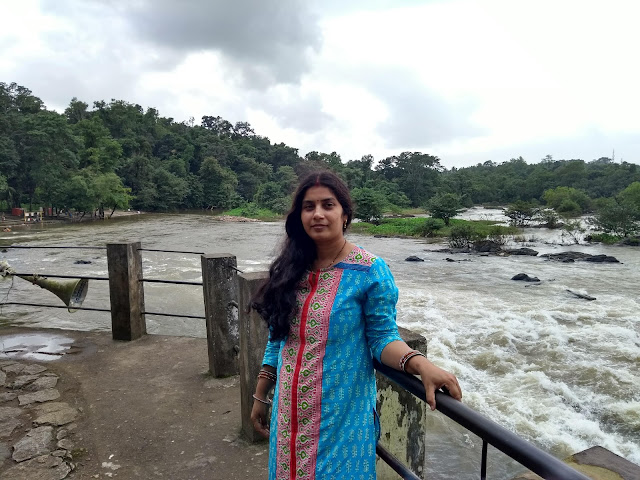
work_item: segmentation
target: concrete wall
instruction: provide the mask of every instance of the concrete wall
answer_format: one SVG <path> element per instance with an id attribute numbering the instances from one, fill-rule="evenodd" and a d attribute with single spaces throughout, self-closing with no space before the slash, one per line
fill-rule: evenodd
<path id="1" fill-rule="evenodd" d="M 405 390 L 378 373 L 377 378 L 377 409 L 380 416 L 381 436 L 380 441 L 382 445 L 420 477 L 424 479 L 426 453 L 425 444 L 426 418 L 428 407 L 426 403 Z M 427 342 L 423 336 L 399 327 L 400 335 L 409 346 L 426 354 L 427 350 Z M 384 461 L 377 459 L 377 480 L 398 480 L 398 475 Z"/>

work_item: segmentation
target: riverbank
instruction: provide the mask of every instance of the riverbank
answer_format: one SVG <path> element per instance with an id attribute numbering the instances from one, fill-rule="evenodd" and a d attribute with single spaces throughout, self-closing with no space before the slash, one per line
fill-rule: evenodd
<path id="1" fill-rule="evenodd" d="M 207 339 L 148 335 L 134 342 L 112 341 L 110 332 L 90 332 L 2 327 L 0 331 L 0 342 L 14 346 L 0 354 L 0 372 L 5 374 L 0 398 L 0 479 L 29 480 L 34 478 L 63 479 L 124 478 L 169 478 L 179 480 L 212 478 L 239 479 L 267 478 L 267 443 L 249 444 L 240 436 L 240 394 L 238 376 L 215 380 L 208 373 Z M 36 388 L 33 383 L 46 381 L 50 387 L 39 391 L 39 400 L 32 400 Z M 36 351 L 51 352 L 37 356 Z M 26 369 L 27 375 L 18 374 Z"/>

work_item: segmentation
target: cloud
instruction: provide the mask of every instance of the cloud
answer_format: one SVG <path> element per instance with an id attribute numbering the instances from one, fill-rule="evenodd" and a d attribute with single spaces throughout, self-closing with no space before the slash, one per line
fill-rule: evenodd
<path id="1" fill-rule="evenodd" d="M 126 19 L 140 38 L 156 47 L 184 54 L 209 50 L 219 52 L 230 65 L 238 69 L 244 87 L 263 89 L 276 84 L 294 84 L 299 82 L 302 75 L 310 70 L 312 52 L 320 50 L 321 34 L 316 18 L 303 0 L 279 0 L 275 2 L 259 0 L 235 0 L 231 2 L 200 0 L 177 1 L 172 0 L 133 2 L 124 14 Z"/>
<path id="2" fill-rule="evenodd" d="M 291 128 L 301 132 L 313 134 L 325 128 L 334 121 L 334 117 L 323 111 L 322 98 L 315 92 L 309 92 L 295 86 L 280 86 L 273 89 L 267 94 L 255 94 L 252 99 L 251 104 L 262 109 L 269 115 L 276 119 L 281 128 Z"/>
<path id="3" fill-rule="evenodd" d="M 364 72 L 367 80 L 363 80 L 363 85 L 387 107 L 388 116 L 377 126 L 377 133 L 384 138 L 387 147 L 407 149 L 422 148 L 456 139 L 472 137 L 483 134 L 483 129 L 471 122 L 470 118 L 473 112 L 473 105 L 468 102 L 451 102 L 433 90 L 427 87 L 415 73 L 407 69 L 395 68 L 391 69 L 371 68 Z"/>

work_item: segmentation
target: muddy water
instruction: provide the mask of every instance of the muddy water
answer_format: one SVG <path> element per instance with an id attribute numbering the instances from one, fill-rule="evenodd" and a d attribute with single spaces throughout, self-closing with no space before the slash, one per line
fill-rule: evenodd
<path id="1" fill-rule="evenodd" d="M 383 257 L 389 263 L 400 289 L 398 323 L 426 335 L 429 342 L 429 355 L 435 362 L 459 375 L 468 405 L 559 457 L 599 444 L 636 463 L 640 461 L 640 249 L 591 245 L 566 246 L 557 232 L 533 229 L 524 231 L 525 244 L 545 254 L 573 250 L 617 256 L 620 264 L 556 263 L 537 257 L 487 257 L 439 253 L 443 245 L 432 245 L 420 240 L 386 239 L 351 235 L 349 239 Z M 188 215 L 145 215 L 98 223 L 0 233 L 2 244 L 104 246 L 107 242 L 141 240 L 143 248 L 236 254 L 240 271 L 266 270 L 282 235 L 282 223 L 221 223 L 206 215 Z M 428 452 L 431 478 L 478 478 L 481 441 L 437 414 L 429 415 Z M 106 254 L 99 250 L 10 250 L 0 255 L 19 272 L 107 276 Z M 3 306 L 0 321 L 34 326 L 108 331 L 110 324 L 109 314 L 88 312 L 68 313 L 64 309 Z M 204 316 L 201 287 L 145 284 L 146 310 Z M 200 259 L 198 254 L 143 252 L 144 277 L 201 281 Z M 0 281 L 0 298 L 15 302 L 56 303 L 60 300 L 20 279 Z M 204 336 L 203 320 L 147 317 L 149 333 Z M 520 468 L 490 449 L 489 478 L 511 478 Z M 104 308 L 109 306 L 106 282 L 91 281 L 85 306 Z M 540 277 L 542 283 L 534 285 L 509 280 L 519 272 Z M 498 212 L 472 210 L 467 216 L 486 219 Z M 569 289 L 598 298 L 590 302 L 576 298 L 565 290 Z M 426 260 L 418 263 L 403 261 L 411 254 Z M 79 259 L 91 264 L 74 264 Z"/>

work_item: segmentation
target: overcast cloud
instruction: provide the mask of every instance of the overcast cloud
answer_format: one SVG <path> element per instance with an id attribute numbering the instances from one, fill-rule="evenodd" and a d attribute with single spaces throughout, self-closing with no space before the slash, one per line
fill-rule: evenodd
<path id="1" fill-rule="evenodd" d="M 49 108 L 62 111 L 74 96 L 90 104 L 97 100 L 121 99 L 160 110 L 160 114 L 180 121 L 217 114 L 232 122 L 249 121 L 257 133 L 299 149 L 302 155 L 311 150 L 339 153 L 345 161 L 373 153 L 376 160 L 408 150 L 438 155 L 446 167 L 470 165 L 490 159 L 499 163 L 519 156 L 534 162 L 543 157 L 595 159 L 616 152 L 616 158 L 640 164 L 640 124 L 636 119 L 640 106 L 640 68 L 635 60 L 640 33 L 635 24 L 640 15 L 640 5 L 632 0 L 540 0 L 534 3 L 524 0 L 356 0 L 352 2 L 309 0 L 170 1 L 26 0 L 5 3 L 0 40 L 0 82 L 16 82 L 31 89 Z"/>

